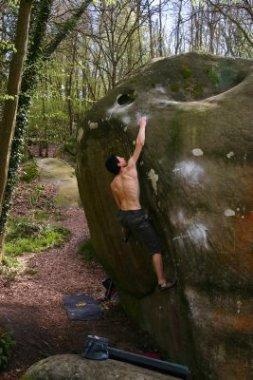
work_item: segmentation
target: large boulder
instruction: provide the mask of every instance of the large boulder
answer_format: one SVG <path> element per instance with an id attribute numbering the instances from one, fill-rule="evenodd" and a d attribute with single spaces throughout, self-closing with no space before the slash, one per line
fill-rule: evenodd
<path id="1" fill-rule="evenodd" d="M 57 194 L 55 198 L 56 204 L 61 207 L 78 207 L 80 202 L 76 177 L 75 174 L 75 170 L 68 163 L 61 159 L 55 158 L 37 158 L 36 162 L 38 166 L 40 182 L 54 184 L 57 190 Z"/>
<path id="2" fill-rule="evenodd" d="M 99 361 L 89 360 L 85 359 L 78 355 L 70 354 L 66 354 L 62 355 L 57 355 L 46 358 L 31 366 L 22 377 L 21 380 L 95 380 L 113 380 L 117 379 L 124 380 L 176 380 L 175 377 L 163 374 L 122 362 L 113 360 Z"/>
<path id="3" fill-rule="evenodd" d="M 94 246 L 100 260 L 120 290 L 122 302 L 128 313 L 152 334 L 163 351 L 168 353 L 173 360 L 189 365 L 197 378 L 243 379 L 249 377 L 252 327 L 251 304 L 253 269 L 252 251 L 253 231 L 253 106 L 253 79 L 252 60 L 226 58 L 190 53 L 161 60 L 146 67 L 139 73 L 113 90 L 85 115 L 78 131 L 78 163 L 77 170 L 80 193 L 87 217 Z M 138 129 L 136 121 L 140 112 L 148 115 L 146 142 L 139 166 L 143 206 L 148 209 L 164 243 L 164 253 L 168 275 L 177 272 L 179 280 L 177 289 L 162 295 L 154 291 L 155 279 L 147 251 L 133 239 L 127 244 L 121 242 L 121 229 L 115 216 L 116 208 L 108 186 L 112 178 L 105 170 L 104 162 L 109 153 L 127 156 L 131 154 Z"/>

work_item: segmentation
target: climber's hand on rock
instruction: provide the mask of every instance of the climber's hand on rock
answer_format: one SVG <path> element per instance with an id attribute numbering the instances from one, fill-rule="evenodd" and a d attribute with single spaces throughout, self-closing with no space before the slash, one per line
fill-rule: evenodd
<path id="1" fill-rule="evenodd" d="M 147 117 L 145 116 L 141 116 L 139 120 L 139 124 L 140 128 L 144 128 L 146 126 L 147 122 Z"/>

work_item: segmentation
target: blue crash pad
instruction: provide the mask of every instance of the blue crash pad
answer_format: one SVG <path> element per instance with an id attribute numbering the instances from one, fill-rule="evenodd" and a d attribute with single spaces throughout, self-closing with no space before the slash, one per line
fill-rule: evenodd
<path id="1" fill-rule="evenodd" d="M 88 295 L 83 293 L 78 293 L 76 294 L 64 296 L 63 301 L 64 307 L 70 320 L 95 320 L 101 318 L 102 315 L 102 311 L 101 307 L 97 301 Z"/>

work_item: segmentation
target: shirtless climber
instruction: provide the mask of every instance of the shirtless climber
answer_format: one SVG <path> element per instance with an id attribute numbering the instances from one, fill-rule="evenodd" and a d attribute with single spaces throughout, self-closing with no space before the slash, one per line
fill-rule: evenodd
<path id="1" fill-rule="evenodd" d="M 164 273 L 160 242 L 156 232 L 150 222 L 146 213 L 141 207 L 139 199 L 140 193 L 140 189 L 136 164 L 137 162 L 145 142 L 145 130 L 147 121 L 145 115 L 139 119 L 139 132 L 136 139 L 135 150 L 127 163 L 125 158 L 114 155 L 108 157 L 105 164 L 107 169 L 116 176 L 111 183 L 111 190 L 117 205 L 119 207 L 118 218 L 123 228 L 129 231 L 134 231 L 139 239 L 145 244 L 152 256 L 152 260 L 155 272 L 157 277 L 159 290 L 166 290 L 171 288 L 176 284 L 176 280 L 171 281 L 167 281 Z"/>

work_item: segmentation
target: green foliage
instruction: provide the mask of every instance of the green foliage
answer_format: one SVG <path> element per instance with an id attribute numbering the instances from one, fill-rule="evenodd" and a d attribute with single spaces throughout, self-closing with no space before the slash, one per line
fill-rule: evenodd
<path id="1" fill-rule="evenodd" d="M 16 10 L 17 10 L 19 6 L 20 0 L 6 0 L 6 3 L 11 9 Z"/>
<path id="2" fill-rule="evenodd" d="M 29 199 L 31 207 L 35 207 L 38 203 L 40 199 L 41 195 L 42 196 L 44 188 L 40 185 L 36 185 L 34 188 L 33 192 L 30 195 L 30 199 Z"/>
<path id="3" fill-rule="evenodd" d="M 187 79 L 191 77 L 192 75 L 192 71 L 189 67 L 185 66 L 182 68 L 182 75 L 184 79 Z"/>
<path id="4" fill-rule="evenodd" d="M 41 222 L 49 219 L 50 215 L 50 213 L 46 211 L 42 210 L 37 210 L 34 212 L 34 216 L 36 220 Z"/>
<path id="5" fill-rule="evenodd" d="M 6 94 L 0 94 L 0 103 L 3 102 L 7 101 L 8 100 L 14 100 L 14 97 L 10 95 Z"/>
<path id="6" fill-rule="evenodd" d="M 193 5 L 197 6 L 201 6 L 206 5 L 206 0 L 191 0 Z M 219 0 L 219 5 L 226 5 L 228 4 L 228 0 Z M 233 4 L 238 4 L 242 1 L 240 0 L 230 0 L 230 3 Z"/>
<path id="7" fill-rule="evenodd" d="M 18 260 L 17 257 L 14 257 L 5 255 L 3 259 L 3 260 L 0 272 L 4 277 L 9 279 L 10 280 L 16 279 L 15 278 L 17 273 L 22 266 Z"/>
<path id="8" fill-rule="evenodd" d="M 49 90 L 49 93 L 42 93 L 40 88 L 38 92 L 34 97 L 34 99 L 30 115 L 28 132 L 28 136 L 40 140 L 45 140 L 49 143 L 55 144 L 59 146 L 65 142 L 69 138 L 68 123 L 68 115 L 66 110 L 66 106 L 62 98 L 59 93 Z"/>
<path id="9" fill-rule="evenodd" d="M 30 182 L 38 177 L 38 168 L 35 160 L 28 160 L 23 166 L 23 172 L 21 178 L 22 180 L 26 182 Z"/>
<path id="10" fill-rule="evenodd" d="M 80 246 L 78 252 L 86 262 L 88 262 L 95 261 L 96 259 L 95 251 L 91 240 L 90 240 L 83 242 Z"/>
<path id="11" fill-rule="evenodd" d="M 211 67 L 212 68 L 208 69 L 208 73 L 207 71 L 208 77 L 214 86 L 218 86 L 219 84 L 220 79 L 220 75 L 219 74 L 215 68 Z"/>
<path id="12" fill-rule="evenodd" d="M 64 151 L 71 155 L 71 156 L 75 156 L 77 152 L 77 147 L 76 138 L 72 137 L 64 144 Z"/>
<path id="13" fill-rule="evenodd" d="M 0 42 L 0 54 L 5 54 L 12 51 L 12 52 L 16 52 L 16 50 L 15 46 L 12 42 L 4 40 L 3 40 L 1 41 Z"/>
<path id="14" fill-rule="evenodd" d="M 9 357 L 11 352 L 11 350 L 15 343 L 11 336 L 8 332 L 5 332 L 0 330 L 0 370 L 3 370 L 6 366 L 8 362 Z"/>
<path id="15" fill-rule="evenodd" d="M 180 89 L 180 85 L 177 83 L 172 83 L 170 87 L 171 87 L 171 91 L 174 92 L 178 92 Z"/>
<path id="16" fill-rule="evenodd" d="M 203 96 L 203 85 L 202 87 L 201 83 L 195 83 L 192 91 L 193 95 L 195 98 L 199 98 Z"/>
<path id="17" fill-rule="evenodd" d="M 31 221 L 25 217 L 18 217 L 20 218 L 10 219 L 7 227 L 7 231 L 6 242 L 5 247 L 6 259 L 15 257 L 25 252 L 39 252 L 54 246 L 62 244 L 69 236 L 69 231 L 65 228 L 54 225 L 40 223 L 36 221 Z"/>
<path id="18" fill-rule="evenodd" d="M 108 5 L 112 5 L 117 2 L 116 1 L 116 0 L 105 0 L 104 3 Z M 93 0 L 94 4 L 98 4 L 102 1 L 100 0 L 94 0 L 94 2 Z"/>

